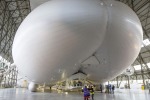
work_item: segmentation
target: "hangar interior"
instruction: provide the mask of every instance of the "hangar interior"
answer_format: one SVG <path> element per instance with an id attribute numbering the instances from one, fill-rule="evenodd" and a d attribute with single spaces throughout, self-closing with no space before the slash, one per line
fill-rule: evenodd
<path id="1" fill-rule="evenodd" d="M 13 63 L 12 52 L 12 46 L 14 38 L 14 37 L 19 26 L 24 19 L 31 11 L 34 8 L 34 0 L 1 0 L 0 3 L 0 85 L 1 91 L 0 91 L 2 94 L 2 89 L 7 88 L 18 88 L 16 87 L 26 88 L 27 86 L 26 76 L 22 77 L 18 71 L 17 67 L 11 66 L 9 66 Z M 105 83 L 106 84 L 113 84 L 117 87 L 115 88 L 126 89 L 139 89 L 140 93 L 141 93 L 142 88 L 147 94 L 150 87 L 150 0 L 116 0 L 124 3 L 130 7 L 138 16 L 141 22 L 143 30 L 143 44 L 140 46 L 142 47 L 140 52 L 137 58 L 131 66 L 131 67 L 126 70 L 125 72 L 113 79 Z M 84 78 L 84 74 L 79 76 L 69 77 L 75 81 L 72 82 L 72 86 L 78 86 L 77 82 L 81 81 L 87 84 L 91 84 L 93 83 L 89 80 L 83 80 Z M 61 86 L 65 86 L 69 84 L 69 79 L 64 81 L 60 82 L 57 83 L 57 87 L 55 89 Z M 150 96 L 146 96 L 148 97 L 144 97 L 145 99 L 139 98 L 142 100 L 148 100 L 149 97 L 150 99 Z M 38 2 L 42 3 L 46 1 L 38 0 L 35 3 Z M 96 61 L 92 61 L 95 62 L 101 62 L 99 61 L 101 60 L 96 58 Z M 58 95 L 56 95 L 56 94 L 52 94 L 52 98 L 53 98 Z M 4 96 L 0 94 L 0 98 Z M 106 98 L 102 95 L 102 98 L 104 99 Z M 68 94 L 68 91 L 63 93 Z M 111 98 L 114 98 L 109 95 L 107 95 Z M 46 94 L 47 98 L 50 96 Z M 60 99 L 59 95 L 57 99 Z M 80 97 L 76 99 L 80 99 L 82 97 Z M 8 91 L 4 90 L 6 94 L 6 92 Z M 101 97 L 96 97 L 97 99 Z M 132 91 L 128 92 L 130 93 L 131 92 L 132 94 Z M 66 97 L 63 99 L 67 99 Z M 42 84 L 41 89 L 43 86 Z M 5 93 L 4 98 L 6 95 Z M 126 92 L 121 92 L 124 93 Z M 119 99 L 122 100 L 124 99 Z"/>

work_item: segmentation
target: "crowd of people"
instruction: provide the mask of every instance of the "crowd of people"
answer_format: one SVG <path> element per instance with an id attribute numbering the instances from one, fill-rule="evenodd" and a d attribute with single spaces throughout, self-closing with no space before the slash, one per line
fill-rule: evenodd
<path id="1" fill-rule="evenodd" d="M 84 100 L 87 100 L 91 97 L 92 100 L 94 100 L 94 90 L 95 90 L 93 85 L 87 87 L 86 85 L 83 89 L 84 96 Z M 114 95 L 115 86 L 110 84 L 105 86 L 106 88 L 105 89 L 105 93 L 113 93 Z M 101 94 L 103 91 L 103 87 L 100 83 L 100 89 L 99 87 Z"/>
<path id="2" fill-rule="evenodd" d="M 106 89 L 105 93 L 113 93 L 114 95 L 115 86 L 110 84 L 108 85 L 106 85 Z"/>

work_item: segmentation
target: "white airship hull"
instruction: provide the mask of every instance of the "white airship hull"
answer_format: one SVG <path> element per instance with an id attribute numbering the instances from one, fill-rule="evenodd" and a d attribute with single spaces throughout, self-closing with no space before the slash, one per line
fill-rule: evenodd
<path id="1" fill-rule="evenodd" d="M 19 71 L 26 76 L 32 81 L 36 83 L 53 83 L 67 78 L 80 69 L 80 66 L 75 66 L 81 64 L 86 59 L 92 55 L 96 52 L 96 54 L 102 63 L 100 63 L 97 65 L 91 65 L 84 69 L 81 70 L 86 73 L 89 80 L 91 80 L 99 82 L 103 82 L 116 76 L 123 70 L 133 63 L 137 56 L 139 52 L 141 47 L 142 37 L 142 30 L 140 22 L 138 18 L 134 12 L 130 8 L 123 4 L 115 1 L 105 1 L 105 2 L 98 0 L 52 0 L 41 5 L 31 12 L 22 23 L 19 28 L 17 32 L 14 40 L 12 53 L 13 55 L 14 62 L 17 66 Z"/>

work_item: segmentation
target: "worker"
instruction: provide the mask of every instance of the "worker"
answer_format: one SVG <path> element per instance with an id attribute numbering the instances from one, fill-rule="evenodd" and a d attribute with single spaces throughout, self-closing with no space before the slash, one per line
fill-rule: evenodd
<path id="1" fill-rule="evenodd" d="M 100 91 L 102 94 L 102 85 L 100 83 Z"/>
<path id="2" fill-rule="evenodd" d="M 84 100 L 88 100 L 89 97 L 90 99 L 90 93 L 86 85 L 83 90 L 84 94 Z"/>
<path id="3" fill-rule="evenodd" d="M 113 84 L 112 88 L 112 92 L 114 95 L 115 86 Z"/>
<path id="4" fill-rule="evenodd" d="M 110 83 L 109 86 L 109 92 L 107 93 L 111 93 L 112 89 L 112 87 Z"/>
<path id="5" fill-rule="evenodd" d="M 92 100 L 94 100 L 94 86 L 90 86 L 89 90 L 90 88 L 90 92 Z"/>

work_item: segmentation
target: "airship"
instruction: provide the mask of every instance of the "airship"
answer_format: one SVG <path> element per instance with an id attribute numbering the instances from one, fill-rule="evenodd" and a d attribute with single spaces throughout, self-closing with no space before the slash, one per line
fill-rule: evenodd
<path id="1" fill-rule="evenodd" d="M 51 0 L 39 6 L 32 11 L 24 20 L 19 27 L 16 33 L 14 40 L 12 49 L 12 53 L 15 65 L 17 66 L 20 73 L 25 76 L 29 79 L 31 83 L 30 88 L 35 88 L 35 84 L 40 84 L 44 83 L 47 84 L 51 83 L 55 83 L 61 80 L 64 80 L 71 76 L 77 72 L 81 72 L 85 73 L 87 77 L 86 79 L 99 83 L 105 82 L 115 77 L 121 73 L 125 69 L 131 65 L 137 57 L 141 48 L 143 33 L 140 21 L 134 11 L 126 5 L 120 2 L 111 0 Z"/>

